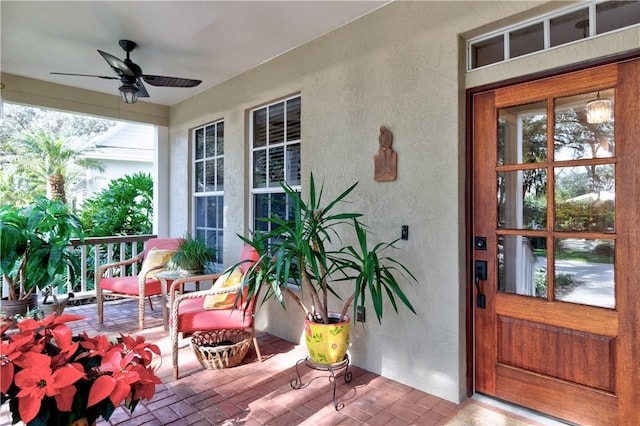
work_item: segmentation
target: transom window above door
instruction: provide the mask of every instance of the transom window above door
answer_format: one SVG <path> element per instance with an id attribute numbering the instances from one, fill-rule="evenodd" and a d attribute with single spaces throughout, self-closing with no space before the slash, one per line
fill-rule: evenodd
<path id="1" fill-rule="evenodd" d="M 640 1 L 583 1 L 576 5 L 477 37 L 467 41 L 467 69 L 470 70 L 563 45 L 598 36 L 628 27 L 640 25 Z"/>

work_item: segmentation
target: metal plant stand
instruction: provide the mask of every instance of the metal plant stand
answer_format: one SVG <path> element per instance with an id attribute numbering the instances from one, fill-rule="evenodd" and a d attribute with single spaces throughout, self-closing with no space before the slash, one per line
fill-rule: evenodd
<path id="1" fill-rule="evenodd" d="M 336 396 L 336 379 L 342 375 L 345 383 L 349 383 L 352 379 L 352 373 L 348 370 L 349 362 L 349 358 L 347 354 L 341 362 L 330 364 L 318 364 L 306 357 L 297 361 L 296 364 L 296 371 L 297 377 L 291 380 L 290 384 L 293 389 L 301 389 L 307 387 L 310 383 L 303 384 L 299 368 L 300 364 L 305 363 L 309 368 L 322 371 L 327 371 L 331 374 L 328 376 L 329 381 L 333 383 L 333 402 L 335 410 L 338 411 L 344 406 L 344 403 L 338 403 Z"/>

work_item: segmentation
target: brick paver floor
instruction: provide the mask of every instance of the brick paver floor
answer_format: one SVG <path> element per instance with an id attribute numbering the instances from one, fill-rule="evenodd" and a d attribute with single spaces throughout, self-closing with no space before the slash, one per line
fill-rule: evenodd
<path id="1" fill-rule="evenodd" d="M 68 308 L 65 312 L 87 316 L 84 320 L 69 323 L 75 332 L 86 331 L 89 335 L 104 334 L 114 337 L 120 333 L 141 335 L 161 348 L 163 361 L 157 373 L 162 380 L 151 402 L 141 401 L 132 415 L 122 407 L 117 408 L 109 421 L 99 421 L 97 426 L 118 425 L 314 425 L 444 425 L 469 402 L 458 405 L 351 365 L 352 381 L 346 384 L 340 376 L 337 383 L 337 401 L 344 406 L 339 411 L 335 410 L 332 397 L 333 385 L 326 373 L 301 366 L 302 381 L 309 386 L 293 390 L 289 382 L 296 377 L 295 363 L 306 355 L 305 348 L 265 333 L 259 333 L 259 343 L 264 361 L 259 364 L 252 346 L 243 362 L 236 367 L 220 370 L 205 370 L 198 362 L 186 338 L 180 341 L 180 379 L 173 380 L 169 333 L 163 329 L 161 310 L 157 303 L 154 311 L 147 310 L 147 326 L 141 332 L 137 327 L 137 302 L 133 300 L 107 302 L 105 306 L 105 323 L 97 325 L 95 304 Z M 0 425 L 9 425 L 11 420 L 6 403 L 0 408 Z"/>

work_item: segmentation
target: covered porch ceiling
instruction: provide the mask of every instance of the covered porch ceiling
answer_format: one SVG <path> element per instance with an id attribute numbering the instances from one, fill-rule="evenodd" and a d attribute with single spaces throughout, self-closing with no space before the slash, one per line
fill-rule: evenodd
<path id="1" fill-rule="evenodd" d="M 202 84 L 193 88 L 177 88 L 146 86 L 150 96 L 140 100 L 167 107 L 176 104 L 285 52 L 334 30 L 383 5 L 389 1 L 131 1 L 0 1 L 1 32 L 0 71 L 4 73 L 117 96 L 120 81 L 49 74 L 55 72 L 115 76 L 105 60 L 97 53 L 98 48 L 123 60 L 127 56 L 117 43 L 121 39 L 129 39 L 139 44 L 131 55 L 132 61 L 141 66 L 144 73 L 202 80 Z"/>

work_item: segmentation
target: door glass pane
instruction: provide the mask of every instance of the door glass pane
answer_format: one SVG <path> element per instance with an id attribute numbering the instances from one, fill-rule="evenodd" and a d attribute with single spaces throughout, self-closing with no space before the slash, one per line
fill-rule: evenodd
<path id="1" fill-rule="evenodd" d="M 554 159 L 558 161 L 593 158 L 605 158 L 613 156 L 615 152 L 614 129 L 614 89 L 610 89 L 597 92 L 592 92 L 574 96 L 555 99 Z M 595 105 L 591 110 L 589 115 L 588 106 Z"/>
<path id="2" fill-rule="evenodd" d="M 510 235 L 499 237 L 498 268 L 498 285 L 501 292 L 516 294 L 534 297 L 547 298 L 546 259 L 546 240 L 541 237 L 531 237 Z"/>
<path id="3" fill-rule="evenodd" d="M 615 169 L 613 164 L 606 165 L 590 165 L 571 167 L 559 167 L 555 169 L 555 183 L 554 187 L 555 209 L 555 231 L 579 231 L 614 232 L 615 222 Z"/>
<path id="4" fill-rule="evenodd" d="M 614 273 L 615 241 L 604 239 L 560 238 L 555 240 L 555 299 L 561 301 L 607 308 L 615 309 L 615 286 Z"/>
<path id="5" fill-rule="evenodd" d="M 547 160 L 547 123 L 546 102 L 539 102 L 530 104 L 500 109 L 498 113 L 498 164 L 502 165 L 543 162 Z"/>
<path id="6" fill-rule="evenodd" d="M 546 195 L 547 191 L 547 176 L 546 169 L 533 169 L 527 170 L 498 173 L 498 227 L 514 229 L 545 229 L 547 225 L 546 211 L 547 207 Z"/>

